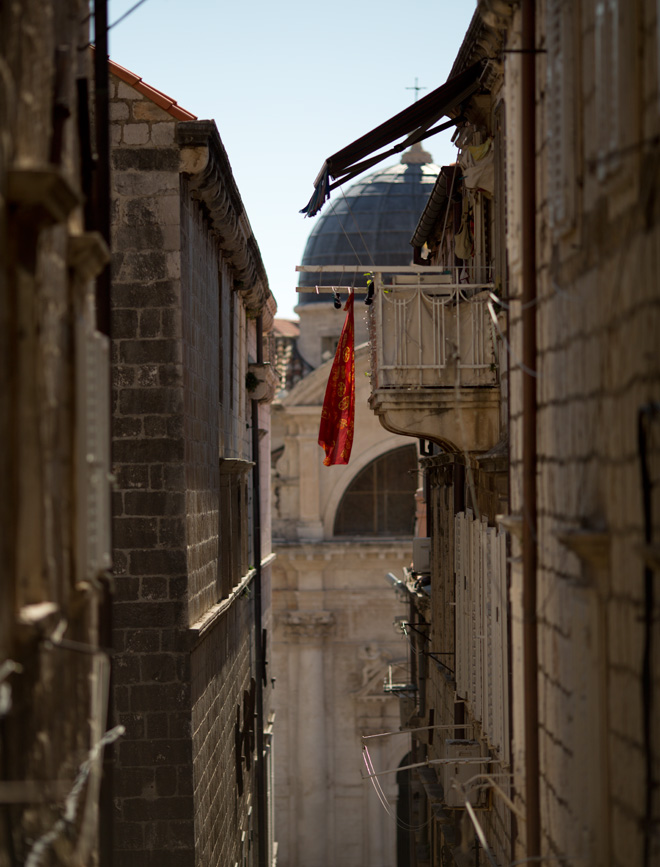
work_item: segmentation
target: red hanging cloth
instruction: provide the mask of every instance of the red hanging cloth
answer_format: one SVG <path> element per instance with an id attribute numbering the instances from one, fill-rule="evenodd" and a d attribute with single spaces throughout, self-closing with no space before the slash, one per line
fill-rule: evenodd
<path id="1" fill-rule="evenodd" d="M 350 456 L 354 433 L 355 401 L 355 350 L 354 327 L 354 293 L 351 292 L 344 308 L 347 312 L 346 318 L 332 366 L 326 390 L 322 411 L 318 442 L 325 451 L 324 465 L 347 464 Z"/>

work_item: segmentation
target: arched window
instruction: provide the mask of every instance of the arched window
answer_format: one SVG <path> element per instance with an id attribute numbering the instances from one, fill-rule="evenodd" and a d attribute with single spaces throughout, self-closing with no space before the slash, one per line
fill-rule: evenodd
<path id="1" fill-rule="evenodd" d="M 342 497 L 335 519 L 334 536 L 412 536 L 414 532 L 415 502 L 414 497 L 417 485 L 417 456 L 415 446 L 409 445 L 391 451 L 374 460 L 357 475 Z"/>

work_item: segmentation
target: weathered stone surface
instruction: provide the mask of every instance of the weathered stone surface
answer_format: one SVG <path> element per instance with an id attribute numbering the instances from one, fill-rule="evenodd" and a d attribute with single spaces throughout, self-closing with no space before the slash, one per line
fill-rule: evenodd
<path id="1" fill-rule="evenodd" d="M 209 864 L 219 867 L 242 860 L 242 835 L 255 835 L 245 805 L 255 805 L 254 771 L 245 774 L 245 790 L 237 802 L 233 725 L 254 671 L 255 630 L 252 603 L 239 598 L 206 630 L 203 641 L 189 624 L 211 616 L 219 601 L 218 562 L 219 501 L 218 448 L 245 462 L 250 454 L 244 380 L 248 348 L 254 353 L 254 331 L 233 291 L 232 277 L 202 212 L 179 181 L 179 147 L 174 145 L 175 121 L 147 99 L 135 97 L 113 110 L 119 134 L 113 152 L 114 287 L 114 461 L 118 490 L 114 498 L 116 563 L 121 563 L 120 587 L 114 602 L 114 646 L 126 662 L 115 689 L 115 710 L 127 721 L 129 737 L 116 757 L 117 809 L 121 827 L 114 858 L 124 866 Z M 236 535 L 247 544 L 246 502 L 241 522 L 235 524 Z M 220 423 L 228 433 L 221 444 Z M 225 404 L 219 421 L 218 402 Z"/>
<path id="2" fill-rule="evenodd" d="M 120 172 L 131 170 L 138 172 L 178 172 L 179 164 L 178 150 L 174 148 L 167 149 L 143 148 L 136 149 L 127 147 L 115 149 L 112 157 L 113 167 Z M 143 130 L 146 142 L 149 129 L 146 124 L 126 126 L 124 132 L 124 141 L 126 141 L 127 129 L 136 129 L 141 132 L 133 133 L 133 137 L 139 137 Z"/>

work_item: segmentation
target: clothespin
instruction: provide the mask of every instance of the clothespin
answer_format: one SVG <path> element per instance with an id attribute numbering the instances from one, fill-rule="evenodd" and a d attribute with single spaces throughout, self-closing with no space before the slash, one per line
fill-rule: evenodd
<path id="1" fill-rule="evenodd" d="M 374 279 L 372 275 L 367 282 L 367 293 L 364 304 L 368 306 L 372 304 L 374 295 Z"/>

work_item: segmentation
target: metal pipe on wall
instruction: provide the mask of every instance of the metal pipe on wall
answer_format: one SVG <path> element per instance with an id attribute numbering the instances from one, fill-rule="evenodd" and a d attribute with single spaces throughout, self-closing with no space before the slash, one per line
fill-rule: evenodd
<path id="1" fill-rule="evenodd" d="M 265 756 L 263 682 L 264 654 L 262 624 L 262 585 L 261 500 L 259 446 L 259 402 L 253 398 L 251 419 L 252 427 L 253 491 L 253 551 L 255 571 L 254 584 L 254 611 L 256 679 L 256 707 L 257 786 L 258 867 L 268 867 L 268 820 L 267 787 Z M 263 363 L 263 320 L 261 314 L 256 319 L 257 363 Z"/>
<path id="2" fill-rule="evenodd" d="M 96 161 L 94 177 L 95 227 L 110 248 L 110 169 L 108 36 L 107 0 L 97 0 L 94 6 L 94 49 L 95 115 Z M 96 303 L 97 329 L 102 333 L 110 336 L 111 303 L 110 298 L 110 267 L 108 264 L 97 277 Z"/>
<path id="3" fill-rule="evenodd" d="M 537 409 L 536 376 L 527 372 L 536 370 L 537 341 L 536 236 L 536 56 L 535 52 L 536 30 L 535 0 L 522 0 L 522 92 L 521 97 L 522 137 L 522 305 L 523 417 L 522 421 L 523 475 L 523 579 L 524 713 L 527 858 L 534 859 L 540 857 L 540 810 L 538 714 L 537 579 Z"/>
<path id="4" fill-rule="evenodd" d="M 110 248 L 110 155 L 109 100 L 108 34 L 107 0 L 96 0 L 94 7 L 94 123 L 96 142 L 96 162 L 93 177 L 93 206 L 91 210 L 94 225 L 90 227 L 100 232 Z M 114 746 L 109 743 L 104 751 L 99 800 L 99 854 L 101 867 L 114 867 L 114 805 L 113 800 Z M 111 338 L 110 265 L 106 266 L 96 278 L 96 325 L 100 332 Z M 99 614 L 99 643 L 105 647 L 112 647 L 112 599 L 111 584 L 105 581 Z M 113 680 L 111 668 L 108 688 L 109 692 L 107 727 L 113 726 L 112 700 Z M 110 438 L 110 462 L 112 466 L 112 445 L 111 430 L 103 434 Z"/>

